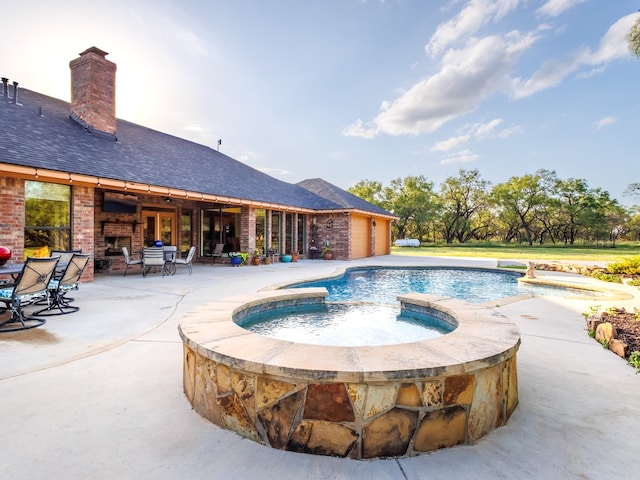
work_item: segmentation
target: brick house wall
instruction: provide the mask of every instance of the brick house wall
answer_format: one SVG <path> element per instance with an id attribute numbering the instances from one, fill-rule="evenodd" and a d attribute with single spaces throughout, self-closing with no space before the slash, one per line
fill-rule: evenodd
<path id="1" fill-rule="evenodd" d="M 24 180 L 16 178 L 0 176 L 0 244 L 9 248 L 12 252 L 11 263 L 20 263 L 24 255 L 24 223 L 25 219 L 24 196 Z"/>

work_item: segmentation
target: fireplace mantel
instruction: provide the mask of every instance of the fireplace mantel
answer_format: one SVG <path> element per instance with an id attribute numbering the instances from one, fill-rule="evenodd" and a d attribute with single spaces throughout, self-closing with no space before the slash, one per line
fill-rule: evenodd
<path id="1" fill-rule="evenodd" d="M 111 219 L 107 220 L 100 221 L 101 225 L 101 232 L 104 236 L 104 229 L 106 224 L 130 224 L 132 227 L 132 231 L 135 233 L 138 222 L 139 224 L 138 220 L 133 219 L 135 220 L 130 221 L 122 220 Z"/>

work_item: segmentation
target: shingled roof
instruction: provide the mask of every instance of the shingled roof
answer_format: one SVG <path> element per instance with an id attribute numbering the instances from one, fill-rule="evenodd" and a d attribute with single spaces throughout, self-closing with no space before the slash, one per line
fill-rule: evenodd
<path id="1" fill-rule="evenodd" d="M 315 178 L 302 181 L 296 184 L 337 205 L 341 208 L 348 210 L 352 209 L 375 213 L 384 216 L 391 216 L 391 213 L 356 196 L 320 178 Z"/>
<path id="2" fill-rule="evenodd" d="M 214 149 L 123 120 L 117 120 L 117 130 L 115 136 L 95 131 L 70 117 L 70 103 L 25 89 L 20 89 L 17 103 L 8 95 L 0 97 L 0 162 L 3 163 L 144 184 L 220 196 L 321 211 L 348 208 L 389 216 L 388 212 L 320 179 L 309 180 L 296 185 L 276 179 Z"/>

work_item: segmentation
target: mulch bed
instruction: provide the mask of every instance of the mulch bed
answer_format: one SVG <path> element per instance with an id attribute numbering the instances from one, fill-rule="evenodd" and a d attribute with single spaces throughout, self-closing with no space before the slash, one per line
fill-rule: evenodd
<path id="1" fill-rule="evenodd" d="M 635 351 L 640 351 L 640 319 L 636 319 L 635 313 L 626 312 L 624 309 L 620 309 L 613 312 L 602 312 L 601 316 L 602 320 L 609 322 L 614 326 L 617 332 L 617 338 L 628 345 L 628 354 L 629 354 Z"/>

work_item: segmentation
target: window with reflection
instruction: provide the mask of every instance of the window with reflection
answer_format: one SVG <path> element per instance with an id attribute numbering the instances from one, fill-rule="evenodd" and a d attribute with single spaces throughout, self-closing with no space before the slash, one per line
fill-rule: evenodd
<path id="1" fill-rule="evenodd" d="M 34 181 L 25 181 L 25 215 L 24 248 L 25 256 L 48 256 L 50 250 L 70 250 L 71 244 L 71 186 Z"/>

